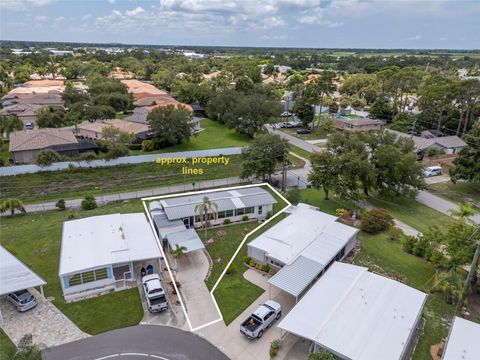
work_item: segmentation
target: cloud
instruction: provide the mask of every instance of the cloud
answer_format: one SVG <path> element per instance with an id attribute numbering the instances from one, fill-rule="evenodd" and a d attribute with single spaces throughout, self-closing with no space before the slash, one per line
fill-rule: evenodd
<path id="1" fill-rule="evenodd" d="M 86 14 L 82 16 L 81 19 L 81 20 L 85 21 L 88 20 L 92 18 L 92 14 Z"/>
<path id="2" fill-rule="evenodd" d="M 107 0 L 107 2 L 111 4 L 115 4 L 116 1 L 114 0 Z"/>
<path id="3" fill-rule="evenodd" d="M 422 36 L 418 34 L 415 35 L 407 38 L 407 40 L 413 41 L 417 41 L 422 39 Z"/>
<path id="4" fill-rule="evenodd" d="M 56 22 L 61 22 L 65 20 L 65 17 L 64 16 L 60 16 L 56 18 L 55 19 Z"/>
<path id="5" fill-rule="evenodd" d="M 132 10 L 127 10 L 125 13 L 126 16 L 136 16 L 145 12 L 145 11 L 142 7 L 138 6 L 138 7 Z"/>
<path id="6" fill-rule="evenodd" d="M 40 7 L 54 4 L 58 0 L 0 0 L 0 8 L 13 11 L 26 11 L 30 10 L 35 7 Z"/>
<path id="7" fill-rule="evenodd" d="M 34 17 L 34 21 L 39 22 L 43 22 L 47 21 L 47 16 L 41 15 L 36 16 Z"/>

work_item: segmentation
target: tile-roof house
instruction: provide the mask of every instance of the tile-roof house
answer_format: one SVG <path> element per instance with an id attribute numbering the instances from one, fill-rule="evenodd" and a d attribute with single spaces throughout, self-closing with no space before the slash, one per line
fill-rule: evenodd
<path id="1" fill-rule="evenodd" d="M 27 104 L 15 104 L 4 107 L 1 111 L 2 115 L 15 115 L 21 120 L 24 125 L 30 122 L 35 122 L 36 118 L 36 112 L 45 106 L 40 105 L 36 104 Z"/>
<path id="2" fill-rule="evenodd" d="M 351 131 L 351 132 L 370 131 L 378 130 L 382 129 L 385 125 L 383 121 L 375 119 L 365 118 L 352 119 L 347 117 L 337 116 L 335 119 L 335 127 L 340 130 Z"/>
<path id="3" fill-rule="evenodd" d="M 128 121 L 117 119 L 110 119 L 112 120 L 107 120 L 92 122 L 87 121 L 77 125 L 77 136 L 90 139 L 103 139 L 103 129 L 111 127 L 115 128 L 122 132 L 130 134 L 134 134 L 138 139 L 142 140 L 150 138 L 153 136 L 148 124 L 140 122 L 136 122 Z"/>
<path id="4" fill-rule="evenodd" d="M 14 164 L 22 164 L 35 162 L 41 150 L 50 149 L 54 150 L 62 155 L 69 156 L 77 156 L 81 152 L 92 150 L 96 150 L 96 145 L 91 142 L 79 142 L 76 138 L 71 130 L 61 129 L 46 128 L 42 129 L 24 130 L 10 133 L 10 141 L 9 148 Z"/>
<path id="5" fill-rule="evenodd" d="M 398 136 L 411 138 L 413 140 L 417 153 L 424 153 L 427 149 L 431 148 L 435 148 L 441 150 L 446 154 L 455 154 L 459 152 L 464 148 L 468 146 L 468 144 L 457 136 L 447 136 L 430 138 L 426 138 L 417 136 L 413 136 L 393 130 L 388 130 L 394 133 Z"/>

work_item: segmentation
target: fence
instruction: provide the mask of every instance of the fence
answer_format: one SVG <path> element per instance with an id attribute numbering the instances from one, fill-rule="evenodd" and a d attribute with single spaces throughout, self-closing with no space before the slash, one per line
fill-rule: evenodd
<path id="1" fill-rule="evenodd" d="M 242 148 L 240 147 L 234 147 L 230 148 L 226 148 L 190 151 L 163 153 L 121 157 L 116 159 L 108 160 L 103 159 L 99 160 L 85 161 L 70 161 L 54 163 L 50 166 L 42 167 L 34 164 L 3 167 L 0 168 L 0 176 L 8 176 L 47 171 L 53 171 L 66 170 L 72 167 L 81 168 L 86 168 L 107 167 L 121 165 L 146 163 L 149 162 L 154 162 L 159 158 L 186 157 L 184 158 L 205 157 L 211 157 L 225 155 L 236 155 L 241 154 Z"/>

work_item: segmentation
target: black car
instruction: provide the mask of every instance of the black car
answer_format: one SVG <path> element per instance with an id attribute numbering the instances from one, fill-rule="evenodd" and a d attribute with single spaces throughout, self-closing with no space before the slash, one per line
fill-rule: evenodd
<path id="1" fill-rule="evenodd" d="M 296 133 L 300 135 L 309 134 L 311 133 L 311 130 L 310 129 L 302 128 L 301 129 L 297 129 Z"/>

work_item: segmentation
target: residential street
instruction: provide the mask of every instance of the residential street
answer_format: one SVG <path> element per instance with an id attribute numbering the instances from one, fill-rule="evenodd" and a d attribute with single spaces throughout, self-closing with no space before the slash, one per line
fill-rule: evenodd
<path id="1" fill-rule="evenodd" d="M 265 126 L 268 132 L 272 134 L 278 135 L 282 138 L 287 139 L 291 144 L 296 146 L 306 151 L 311 152 L 318 152 L 323 151 L 323 149 L 313 144 L 306 141 L 300 139 L 296 137 L 285 133 L 285 132 L 278 130 L 274 128 L 270 125 Z"/>

